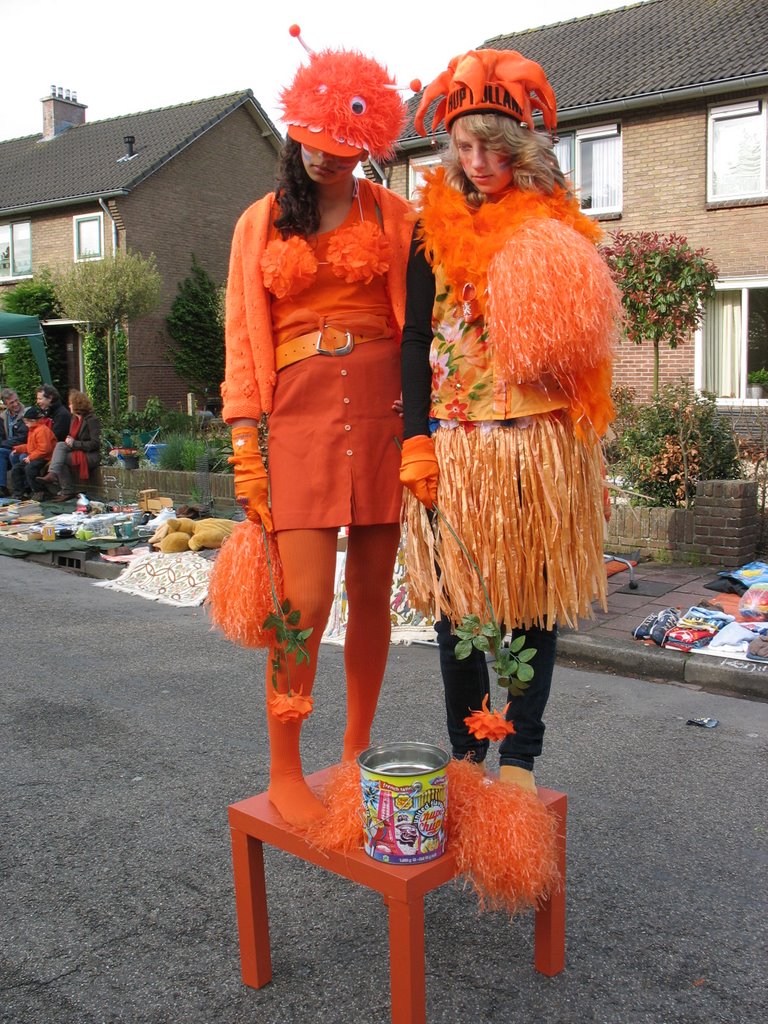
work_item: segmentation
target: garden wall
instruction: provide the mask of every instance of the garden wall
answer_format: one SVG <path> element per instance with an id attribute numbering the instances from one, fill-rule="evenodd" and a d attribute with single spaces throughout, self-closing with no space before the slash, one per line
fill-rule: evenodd
<path id="1" fill-rule="evenodd" d="M 751 481 L 698 481 L 693 509 L 645 508 L 615 505 L 607 532 L 606 551 L 625 554 L 634 553 L 660 561 L 680 561 L 695 564 L 717 564 L 726 567 L 737 567 L 755 559 L 759 534 L 759 522 L 757 506 L 757 485 Z"/>
<path id="2" fill-rule="evenodd" d="M 120 496 L 124 502 L 135 502 L 139 491 L 150 489 L 157 490 L 159 496 L 169 497 L 177 504 L 207 504 L 211 501 L 216 511 L 224 514 L 234 511 L 234 476 L 230 474 L 196 473 L 142 468 L 133 470 L 112 466 L 101 466 L 89 482 L 87 490 L 89 497 L 101 500 L 117 500 Z"/>

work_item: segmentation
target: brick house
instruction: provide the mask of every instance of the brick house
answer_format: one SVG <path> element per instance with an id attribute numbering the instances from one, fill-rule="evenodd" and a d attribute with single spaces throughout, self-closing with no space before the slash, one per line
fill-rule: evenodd
<path id="1" fill-rule="evenodd" d="M 661 384 L 685 376 L 701 388 L 717 394 L 724 409 L 747 407 L 747 372 L 768 365 L 768 85 L 768 4 L 761 0 L 646 0 L 623 8 L 487 40 L 480 47 L 516 50 L 544 66 L 558 100 L 558 158 L 576 187 L 583 209 L 606 230 L 674 232 L 686 236 L 694 248 L 706 248 L 719 271 L 716 298 L 709 304 L 702 329 L 686 346 L 661 351 Z M 426 140 L 417 135 L 411 122 L 419 97 L 410 102 L 411 119 L 399 141 L 397 161 L 384 170 L 389 186 L 406 196 L 412 195 L 424 166 L 436 162 L 446 134 Z M 615 383 L 632 386 L 640 399 L 651 396 L 653 346 L 622 345 L 615 369 Z"/>
<path id="2" fill-rule="evenodd" d="M 43 133 L 0 143 L 0 294 L 44 268 L 78 260 L 107 258 L 118 249 L 154 255 L 162 278 L 161 305 L 152 314 L 128 325 L 128 385 L 141 406 L 153 394 L 169 405 L 182 401 L 188 388 L 176 375 L 168 358 L 169 339 L 164 321 L 181 281 L 189 274 L 193 253 L 215 282 L 225 282 L 231 238 L 238 215 L 252 202 L 271 189 L 282 138 L 250 90 L 91 123 L 85 121 L 86 107 L 72 94 L 52 86 L 51 95 L 43 98 Z M 58 321 L 45 325 L 49 345 L 62 345 L 67 352 L 68 385 L 83 387 L 82 341 L 76 323 Z"/>

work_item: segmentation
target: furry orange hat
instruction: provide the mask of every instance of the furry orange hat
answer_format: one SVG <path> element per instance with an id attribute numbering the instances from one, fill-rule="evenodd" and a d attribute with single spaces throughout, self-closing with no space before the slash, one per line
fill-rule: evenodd
<path id="1" fill-rule="evenodd" d="M 392 154 L 394 144 L 404 123 L 406 109 L 395 82 L 381 63 L 354 50 L 324 50 L 316 53 L 308 49 L 301 39 L 299 26 L 291 26 L 290 33 L 301 41 L 310 56 L 309 64 L 299 69 L 290 85 L 281 91 L 280 102 L 289 137 L 301 143 L 338 157 L 362 157 L 366 151 L 375 159 L 385 159 Z"/>
<path id="2" fill-rule="evenodd" d="M 494 113 L 515 118 L 524 126 L 533 129 L 533 110 L 540 110 L 546 128 L 553 133 L 556 127 L 556 97 L 540 64 L 523 57 L 518 51 L 473 50 L 453 58 L 446 69 L 425 89 L 414 118 L 414 127 L 419 134 L 426 135 L 424 119 L 431 103 L 439 97 L 443 98 L 436 109 L 431 130 L 435 132 L 442 119 L 447 132 L 456 118 L 469 113 Z"/>

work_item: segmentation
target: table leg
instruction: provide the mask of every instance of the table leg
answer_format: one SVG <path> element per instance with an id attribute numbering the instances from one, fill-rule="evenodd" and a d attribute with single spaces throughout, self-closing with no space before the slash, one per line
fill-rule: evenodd
<path id="1" fill-rule="evenodd" d="M 548 976 L 553 976 L 564 970 L 565 956 L 565 914 L 566 892 L 566 834 L 567 798 L 564 794 L 549 805 L 550 811 L 556 816 L 558 823 L 556 852 L 561 882 L 559 889 L 542 902 L 535 912 L 534 962 L 536 970 Z"/>
<path id="2" fill-rule="evenodd" d="M 391 1024 L 426 1024 L 424 917 L 423 897 L 406 903 L 385 897 L 389 914 L 390 975 L 391 985 Z"/>
<path id="3" fill-rule="evenodd" d="M 235 895 L 239 937 L 242 979 L 250 987 L 259 988 L 267 984 L 272 978 L 272 973 L 263 850 L 262 842 L 232 827 L 231 832 Z"/>

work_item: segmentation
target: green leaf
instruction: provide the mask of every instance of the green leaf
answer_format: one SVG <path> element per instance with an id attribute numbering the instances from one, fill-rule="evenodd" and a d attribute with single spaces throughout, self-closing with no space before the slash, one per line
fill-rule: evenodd
<path id="1" fill-rule="evenodd" d="M 516 653 L 521 650 L 525 643 L 526 639 L 525 633 L 517 637 L 510 642 L 509 647 L 510 651 Z"/>
<path id="2" fill-rule="evenodd" d="M 490 645 L 487 636 L 481 634 L 473 638 L 472 643 L 475 648 L 486 653 L 490 651 Z"/>
<path id="3" fill-rule="evenodd" d="M 538 649 L 531 648 L 527 648 L 518 654 L 518 660 L 521 662 L 527 662 L 531 661 L 536 654 Z"/>
<path id="4" fill-rule="evenodd" d="M 458 642 L 454 650 L 454 654 L 457 660 L 464 660 L 472 653 L 473 647 L 472 639 L 463 639 Z"/>
<path id="5" fill-rule="evenodd" d="M 534 678 L 534 670 L 529 664 L 522 663 L 517 667 L 516 677 L 522 682 L 528 682 Z"/>

